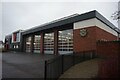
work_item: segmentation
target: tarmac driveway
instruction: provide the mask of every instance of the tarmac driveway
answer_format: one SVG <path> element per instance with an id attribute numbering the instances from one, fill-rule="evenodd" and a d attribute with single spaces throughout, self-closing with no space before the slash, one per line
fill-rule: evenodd
<path id="1" fill-rule="evenodd" d="M 56 56 L 54 55 L 44 55 L 32 53 L 28 53 L 12 52 L 5 52 L 7 53 L 2 53 L 2 78 L 44 78 L 44 64 L 45 60 L 50 59 Z"/>

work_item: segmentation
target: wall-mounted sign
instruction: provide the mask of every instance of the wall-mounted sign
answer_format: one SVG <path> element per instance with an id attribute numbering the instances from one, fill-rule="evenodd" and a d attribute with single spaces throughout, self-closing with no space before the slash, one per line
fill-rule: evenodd
<path id="1" fill-rule="evenodd" d="M 86 36 L 88 32 L 87 33 L 87 29 L 80 29 L 80 35 L 81 37 L 85 37 Z"/>

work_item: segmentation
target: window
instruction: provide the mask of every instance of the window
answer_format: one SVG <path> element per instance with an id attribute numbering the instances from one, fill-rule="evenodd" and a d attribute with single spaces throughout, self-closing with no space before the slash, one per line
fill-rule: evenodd
<path id="1" fill-rule="evenodd" d="M 14 50 L 15 49 L 18 49 L 20 47 L 17 45 L 13 45 Z"/>
<path id="2" fill-rule="evenodd" d="M 14 48 L 16 48 L 15 44 L 13 47 Z"/>
<path id="3" fill-rule="evenodd" d="M 65 54 L 74 52 L 73 51 L 73 29 L 71 29 L 67 30 L 59 31 L 58 42 L 58 52 L 61 54 Z"/>
<path id="4" fill-rule="evenodd" d="M 19 48 L 18 44 L 17 46 L 16 44 L 16 48 Z"/>
<path id="5" fill-rule="evenodd" d="M 27 37 L 26 40 L 26 52 L 31 52 L 31 37 Z"/>
<path id="6" fill-rule="evenodd" d="M 35 35 L 34 38 L 34 53 L 40 53 L 40 42 L 41 36 L 39 35 Z"/>
<path id="7" fill-rule="evenodd" d="M 54 33 L 46 33 L 44 36 L 44 52 L 46 53 L 53 54 L 54 48 Z"/>

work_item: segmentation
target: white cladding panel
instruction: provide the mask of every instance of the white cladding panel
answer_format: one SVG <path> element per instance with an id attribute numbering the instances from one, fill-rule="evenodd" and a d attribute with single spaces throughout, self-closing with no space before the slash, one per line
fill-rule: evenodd
<path id="1" fill-rule="evenodd" d="M 90 19 L 82 21 L 81 21 L 74 23 L 74 29 L 79 29 L 93 26 L 96 26 L 114 35 L 117 36 L 117 32 L 116 32 L 108 26 L 96 18 L 92 18 L 94 19 Z"/>
<path id="2" fill-rule="evenodd" d="M 89 19 L 87 20 L 81 21 L 74 23 L 74 29 L 86 28 L 87 27 L 95 26 L 95 18 L 91 19 Z"/>
<path id="3" fill-rule="evenodd" d="M 117 32 L 112 29 L 108 26 L 102 22 L 100 20 L 96 19 L 96 26 L 97 26 L 102 29 L 116 36 L 117 36 Z"/>

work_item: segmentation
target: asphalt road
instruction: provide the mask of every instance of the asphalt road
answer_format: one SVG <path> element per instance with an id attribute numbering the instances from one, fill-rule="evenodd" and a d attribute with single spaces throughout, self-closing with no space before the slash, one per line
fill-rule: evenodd
<path id="1" fill-rule="evenodd" d="M 51 58 L 56 57 L 53 55 L 43 55 L 32 53 L 31 54 L 29 53 L 11 52 L 5 52 L 7 53 L 2 53 L 2 78 L 44 78 L 44 61 Z"/>

